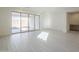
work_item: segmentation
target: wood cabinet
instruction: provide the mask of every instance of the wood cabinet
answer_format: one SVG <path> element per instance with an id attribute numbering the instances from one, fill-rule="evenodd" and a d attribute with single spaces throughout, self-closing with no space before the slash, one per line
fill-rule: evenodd
<path id="1" fill-rule="evenodd" d="M 70 28 L 70 30 L 73 31 L 79 31 L 79 25 L 72 25 L 71 23 Z"/>

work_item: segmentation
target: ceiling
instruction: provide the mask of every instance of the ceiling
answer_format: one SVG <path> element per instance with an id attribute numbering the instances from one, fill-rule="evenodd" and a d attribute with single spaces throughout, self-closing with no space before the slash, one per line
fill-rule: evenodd
<path id="1" fill-rule="evenodd" d="M 79 7 L 29 7 L 29 9 L 33 11 L 44 12 L 57 12 L 66 11 L 70 12 L 68 11 L 79 11 Z"/>

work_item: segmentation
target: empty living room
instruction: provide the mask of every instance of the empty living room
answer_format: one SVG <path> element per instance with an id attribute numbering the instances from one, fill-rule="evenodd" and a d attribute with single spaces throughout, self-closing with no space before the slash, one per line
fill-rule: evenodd
<path id="1" fill-rule="evenodd" d="M 0 52 L 79 52 L 79 7 L 0 7 Z"/>

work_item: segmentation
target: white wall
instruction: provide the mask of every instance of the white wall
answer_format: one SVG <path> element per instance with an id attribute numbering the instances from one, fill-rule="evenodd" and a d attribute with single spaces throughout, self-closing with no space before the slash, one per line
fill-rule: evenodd
<path id="1" fill-rule="evenodd" d="M 66 13 L 64 12 L 56 12 L 54 13 L 50 12 L 46 12 L 42 14 L 41 13 L 41 17 L 42 25 L 41 23 L 42 27 L 41 25 L 42 29 L 46 29 L 44 28 L 48 29 L 46 28 L 59 31 L 66 32 L 67 31 L 66 20 Z"/>
<path id="2" fill-rule="evenodd" d="M 0 36 L 6 35 L 9 34 L 10 30 L 9 31 L 10 27 L 10 16 L 9 18 L 10 14 L 11 13 L 7 12 L 8 10 L 9 9 L 1 8 L 0 8 Z"/>
<path id="3" fill-rule="evenodd" d="M 56 13 L 52 13 L 52 22 L 51 20 L 52 23 L 51 28 L 55 30 L 66 32 L 66 14 L 62 12 L 58 12 Z"/>
<path id="4" fill-rule="evenodd" d="M 67 32 L 67 27 L 66 20 L 67 22 L 66 17 L 66 12 L 53 12 L 55 13 L 51 12 L 45 12 L 41 14 L 41 28 L 44 29 L 48 29 L 46 28 L 50 29 L 64 32 Z"/>
<path id="5" fill-rule="evenodd" d="M 47 29 L 51 28 L 51 18 L 52 18 L 50 13 L 48 12 L 44 12 L 46 13 L 41 14 L 41 22 L 42 24 L 41 25 L 42 29 L 46 29 L 49 28 Z"/>

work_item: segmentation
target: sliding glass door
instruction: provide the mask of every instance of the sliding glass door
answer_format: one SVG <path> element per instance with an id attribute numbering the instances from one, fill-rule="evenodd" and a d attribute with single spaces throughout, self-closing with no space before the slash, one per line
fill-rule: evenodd
<path id="1" fill-rule="evenodd" d="M 21 24 L 20 22 L 21 28 L 21 32 L 29 31 L 28 30 L 28 14 L 21 13 Z"/>
<path id="2" fill-rule="evenodd" d="M 40 17 L 41 16 L 37 15 L 35 17 L 35 30 L 39 30 L 40 28 Z"/>
<path id="3" fill-rule="evenodd" d="M 18 13 L 12 12 L 12 33 L 16 33 L 20 32 L 20 13 Z"/>
<path id="4" fill-rule="evenodd" d="M 12 12 L 12 30 L 11 28 L 12 32 L 12 33 L 16 33 L 28 31 L 39 30 L 40 28 L 40 16 L 39 15 L 35 15 L 29 14 L 18 12 Z"/>
<path id="5" fill-rule="evenodd" d="M 30 31 L 34 30 L 34 15 L 29 15 L 29 31 Z"/>

